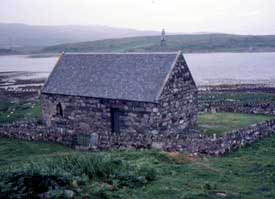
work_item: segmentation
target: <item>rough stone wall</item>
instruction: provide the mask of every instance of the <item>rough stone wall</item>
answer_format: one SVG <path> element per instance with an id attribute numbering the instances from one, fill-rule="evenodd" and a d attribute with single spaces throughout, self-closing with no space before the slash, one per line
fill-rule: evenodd
<path id="1" fill-rule="evenodd" d="M 143 147 L 151 143 L 151 137 L 156 130 L 157 126 L 157 115 L 155 111 L 157 105 L 153 103 L 138 102 L 118 100 L 100 99 L 73 96 L 53 95 L 43 95 L 41 96 L 43 115 L 44 119 L 49 127 L 62 129 L 70 134 L 76 134 L 74 135 L 82 134 L 91 135 L 91 142 L 94 148 L 107 148 L 114 147 L 114 145 Z M 111 125 L 111 108 L 115 108 L 119 110 L 120 114 L 119 118 L 120 128 L 120 133 L 112 132 Z M 63 111 L 63 116 L 57 115 L 56 105 L 60 103 Z"/>
<path id="2" fill-rule="evenodd" d="M 235 150 L 244 146 L 252 144 L 265 137 L 275 134 L 275 118 L 270 120 L 254 124 L 244 128 L 234 130 L 230 132 L 226 132 L 223 136 L 217 138 L 213 138 L 205 136 L 202 136 L 200 139 L 196 138 L 194 139 L 190 137 L 185 140 L 180 149 L 183 150 L 188 151 L 194 154 L 205 154 L 215 156 L 221 156 L 229 153 Z"/>
<path id="3" fill-rule="evenodd" d="M 162 144 L 157 145 L 157 142 L 152 142 L 145 146 L 143 141 L 139 146 L 137 141 L 136 145 L 130 145 L 134 143 L 122 142 L 118 145 L 117 142 L 109 142 L 108 145 L 99 145 L 102 147 L 94 147 L 91 145 L 88 147 L 78 146 L 75 142 L 76 138 L 76 134 L 72 134 L 61 129 L 47 127 L 34 121 L 32 122 L 19 122 L 11 124 L 0 125 L 0 137 L 6 137 L 27 140 L 42 141 L 58 143 L 79 149 L 94 150 L 92 151 L 119 148 L 128 148 L 132 147 L 139 148 L 158 148 L 165 151 L 188 151 L 193 154 L 203 154 L 216 156 L 220 156 L 228 153 L 246 145 L 251 144 L 269 135 L 275 134 L 275 119 L 255 124 L 245 128 L 235 130 L 227 133 L 223 136 L 216 139 L 198 134 L 190 134 L 197 136 L 192 136 L 179 133 L 173 133 L 167 137 L 163 137 Z"/>
<path id="4" fill-rule="evenodd" d="M 238 90 L 237 91 L 229 92 L 219 91 L 209 91 L 200 91 L 199 94 L 198 101 L 199 107 L 199 111 L 204 112 L 236 112 L 252 114 L 258 114 L 275 115 L 275 109 L 274 94 L 270 93 L 258 92 L 260 93 L 252 92 L 242 92 Z"/>
<path id="5" fill-rule="evenodd" d="M 19 139 L 23 140 L 34 141 L 42 141 L 54 143 L 57 143 L 71 147 L 74 147 L 74 143 L 75 137 L 73 134 L 69 134 L 61 129 L 51 128 L 48 127 L 36 121 L 21 121 L 10 124 L 1 124 L 0 127 L 0 137 Z"/>
<path id="6" fill-rule="evenodd" d="M 189 152 L 192 154 L 201 155 L 222 156 L 238 149 L 244 146 L 252 144 L 266 137 L 271 135 L 275 135 L 275 118 L 267 121 L 256 123 L 244 128 L 236 129 L 232 131 L 223 133 L 225 134 L 217 138 L 204 135 L 200 134 L 200 132 L 192 131 L 189 130 L 188 133 L 172 133 L 168 136 L 160 137 L 159 142 L 153 142 L 150 147 L 160 149 L 166 151 L 173 152 L 175 151 L 184 152 L 182 151 Z"/>
<path id="7" fill-rule="evenodd" d="M 161 134 L 181 133 L 195 126 L 197 121 L 198 107 L 198 98 L 197 100 L 198 93 L 197 88 L 183 56 L 180 55 L 176 64 L 172 71 L 170 76 L 167 81 L 160 96 L 160 100 L 159 111 L 160 114 L 159 127 Z"/>
<path id="8" fill-rule="evenodd" d="M 275 115 L 275 108 L 274 104 L 270 103 L 254 103 L 252 102 L 248 103 L 244 103 L 233 101 L 216 101 L 218 102 L 214 102 L 208 103 L 210 102 L 205 102 L 201 103 L 199 107 L 200 111 L 213 112 L 213 111 L 218 112 L 236 112 L 252 114 L 258 114 Z"/>

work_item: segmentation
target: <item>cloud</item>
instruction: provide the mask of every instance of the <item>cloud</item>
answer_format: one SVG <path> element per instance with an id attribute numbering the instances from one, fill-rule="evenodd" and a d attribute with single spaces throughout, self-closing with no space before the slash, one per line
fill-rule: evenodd
<path id="1" fill-rule="evenodd" d="M 275 6 L 275 0 L 1 0 L 0 13 L 0 22 L 21 23 L 40 25 L 66 25 L 70 24 L 81 25 L 93 24 L 151 30 L 160 30 L 163 26 L 170 32 L 222 32 L 248 34 L 275 34 L 275 32 L 266 32 L 267 28 L 262 27 L 275 27 L 275 14 L 273 9 Z"/>
<path id="2" fill-rule="evenodd" d="M 261 14 L 260 10 L 256 10 L 252 11 L 241 13 L 238 14 L 239 17 L 254 17 Z"/>

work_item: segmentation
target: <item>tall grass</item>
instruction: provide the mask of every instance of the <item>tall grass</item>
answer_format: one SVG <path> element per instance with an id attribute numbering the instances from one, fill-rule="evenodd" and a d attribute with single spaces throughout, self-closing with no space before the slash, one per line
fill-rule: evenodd
<path id="1" fill-rule="evenodd" d="M 20 197 L 26 197 L 41 194 L 50 191 L 64 190 L 67 189 L 73 190 L 77 193 L 79 185 L 87 184 L 93 181 L 108 184 L 114 189 L 117 189 L 121 187 L 137 187 L 142 186 L 155 179 L 156 177 L 156 171 L 152 168 L 148 168 L 144 166 L 138 167 L 130 165 L 128 161 L 112 157 L 111 155 L 95 154 L 86 154 L 75 153 L 71 154 L 66 154 L 62 156 L 57 156 L 46 158 L 39 158 L 34 161 L 30 161 L 22 165 L 16 165 L 3 168 L 0 172 L 1 181 L 0 186 L 0 198 L 9 196 Z M 41 181 L 37 184 L 29 183 L 33 181 Z"/>

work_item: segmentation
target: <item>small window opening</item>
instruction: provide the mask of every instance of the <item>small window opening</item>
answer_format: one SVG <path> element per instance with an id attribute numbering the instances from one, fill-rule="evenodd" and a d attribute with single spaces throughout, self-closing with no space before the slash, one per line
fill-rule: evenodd
<path id="1" fill-rule="evenodd" d="M 119 110 L 115 108 L 112 108 L 111 111 L 111 128 L 113 133 L 120 133 L 119 118 Z"/>
<path id="2" fill-rule="evenodd" d="M 61 103 L 58 103 L 56 107 L 56 115 L 59 116 L 63 116 L 63 111 Z"/>

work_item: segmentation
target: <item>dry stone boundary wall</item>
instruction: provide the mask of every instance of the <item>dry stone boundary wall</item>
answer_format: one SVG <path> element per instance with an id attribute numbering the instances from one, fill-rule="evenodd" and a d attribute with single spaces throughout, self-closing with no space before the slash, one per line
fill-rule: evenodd
<path id="1" fill-rule="evenodd" d="M 71 134 L 64 129 L 53 128 L 49 128 L 42 124 L 36 121 L 18 122 L 11 124 L 0 125 L 0 137 L 12 138 L 25 140 L 42 141 L 62 144 L 74 148 L 78 149 L 95 151 L 115 149 L 136 148 L 157 148 L 166 151 L 187 151 L 193 154 L 203 154 L 217 156 L 221 156 L 237 149 L 243 146 L 251 144 L 265 137 L 275 134 L 275 118 L 267 121 L 248 126 L 248 127 L 239 129 L 226 133 L 224 136 L 216 138 L 204 136 L 196 132 L 174 133 L 166 137 L 162 137 L 153 140 L 147 137 L 144 139 L 140 139 L 135 142 L 135 140 L 131 140 L 127 142 L 121 138 L 111 139 L 107 145 L 97 145 L 98 141 L 98 137 L 91 135 L 88 140 L 89 144 L 85 146 L 79 145 L 79 140 L 75 134 Z"/>
<path id="2" fill-rule="evenodd" d="M 235 101 L 219 101 L 215 102 L 204 102 L 200 103 L 199 107 L 199 111 L 206 112 L 235 112 L 253 114 L 258 114 L 271 115 L 275 115 L 275 105 L 271 103 L 255 103 L 251 102 L 247 103 L 243 103 Z"/>

